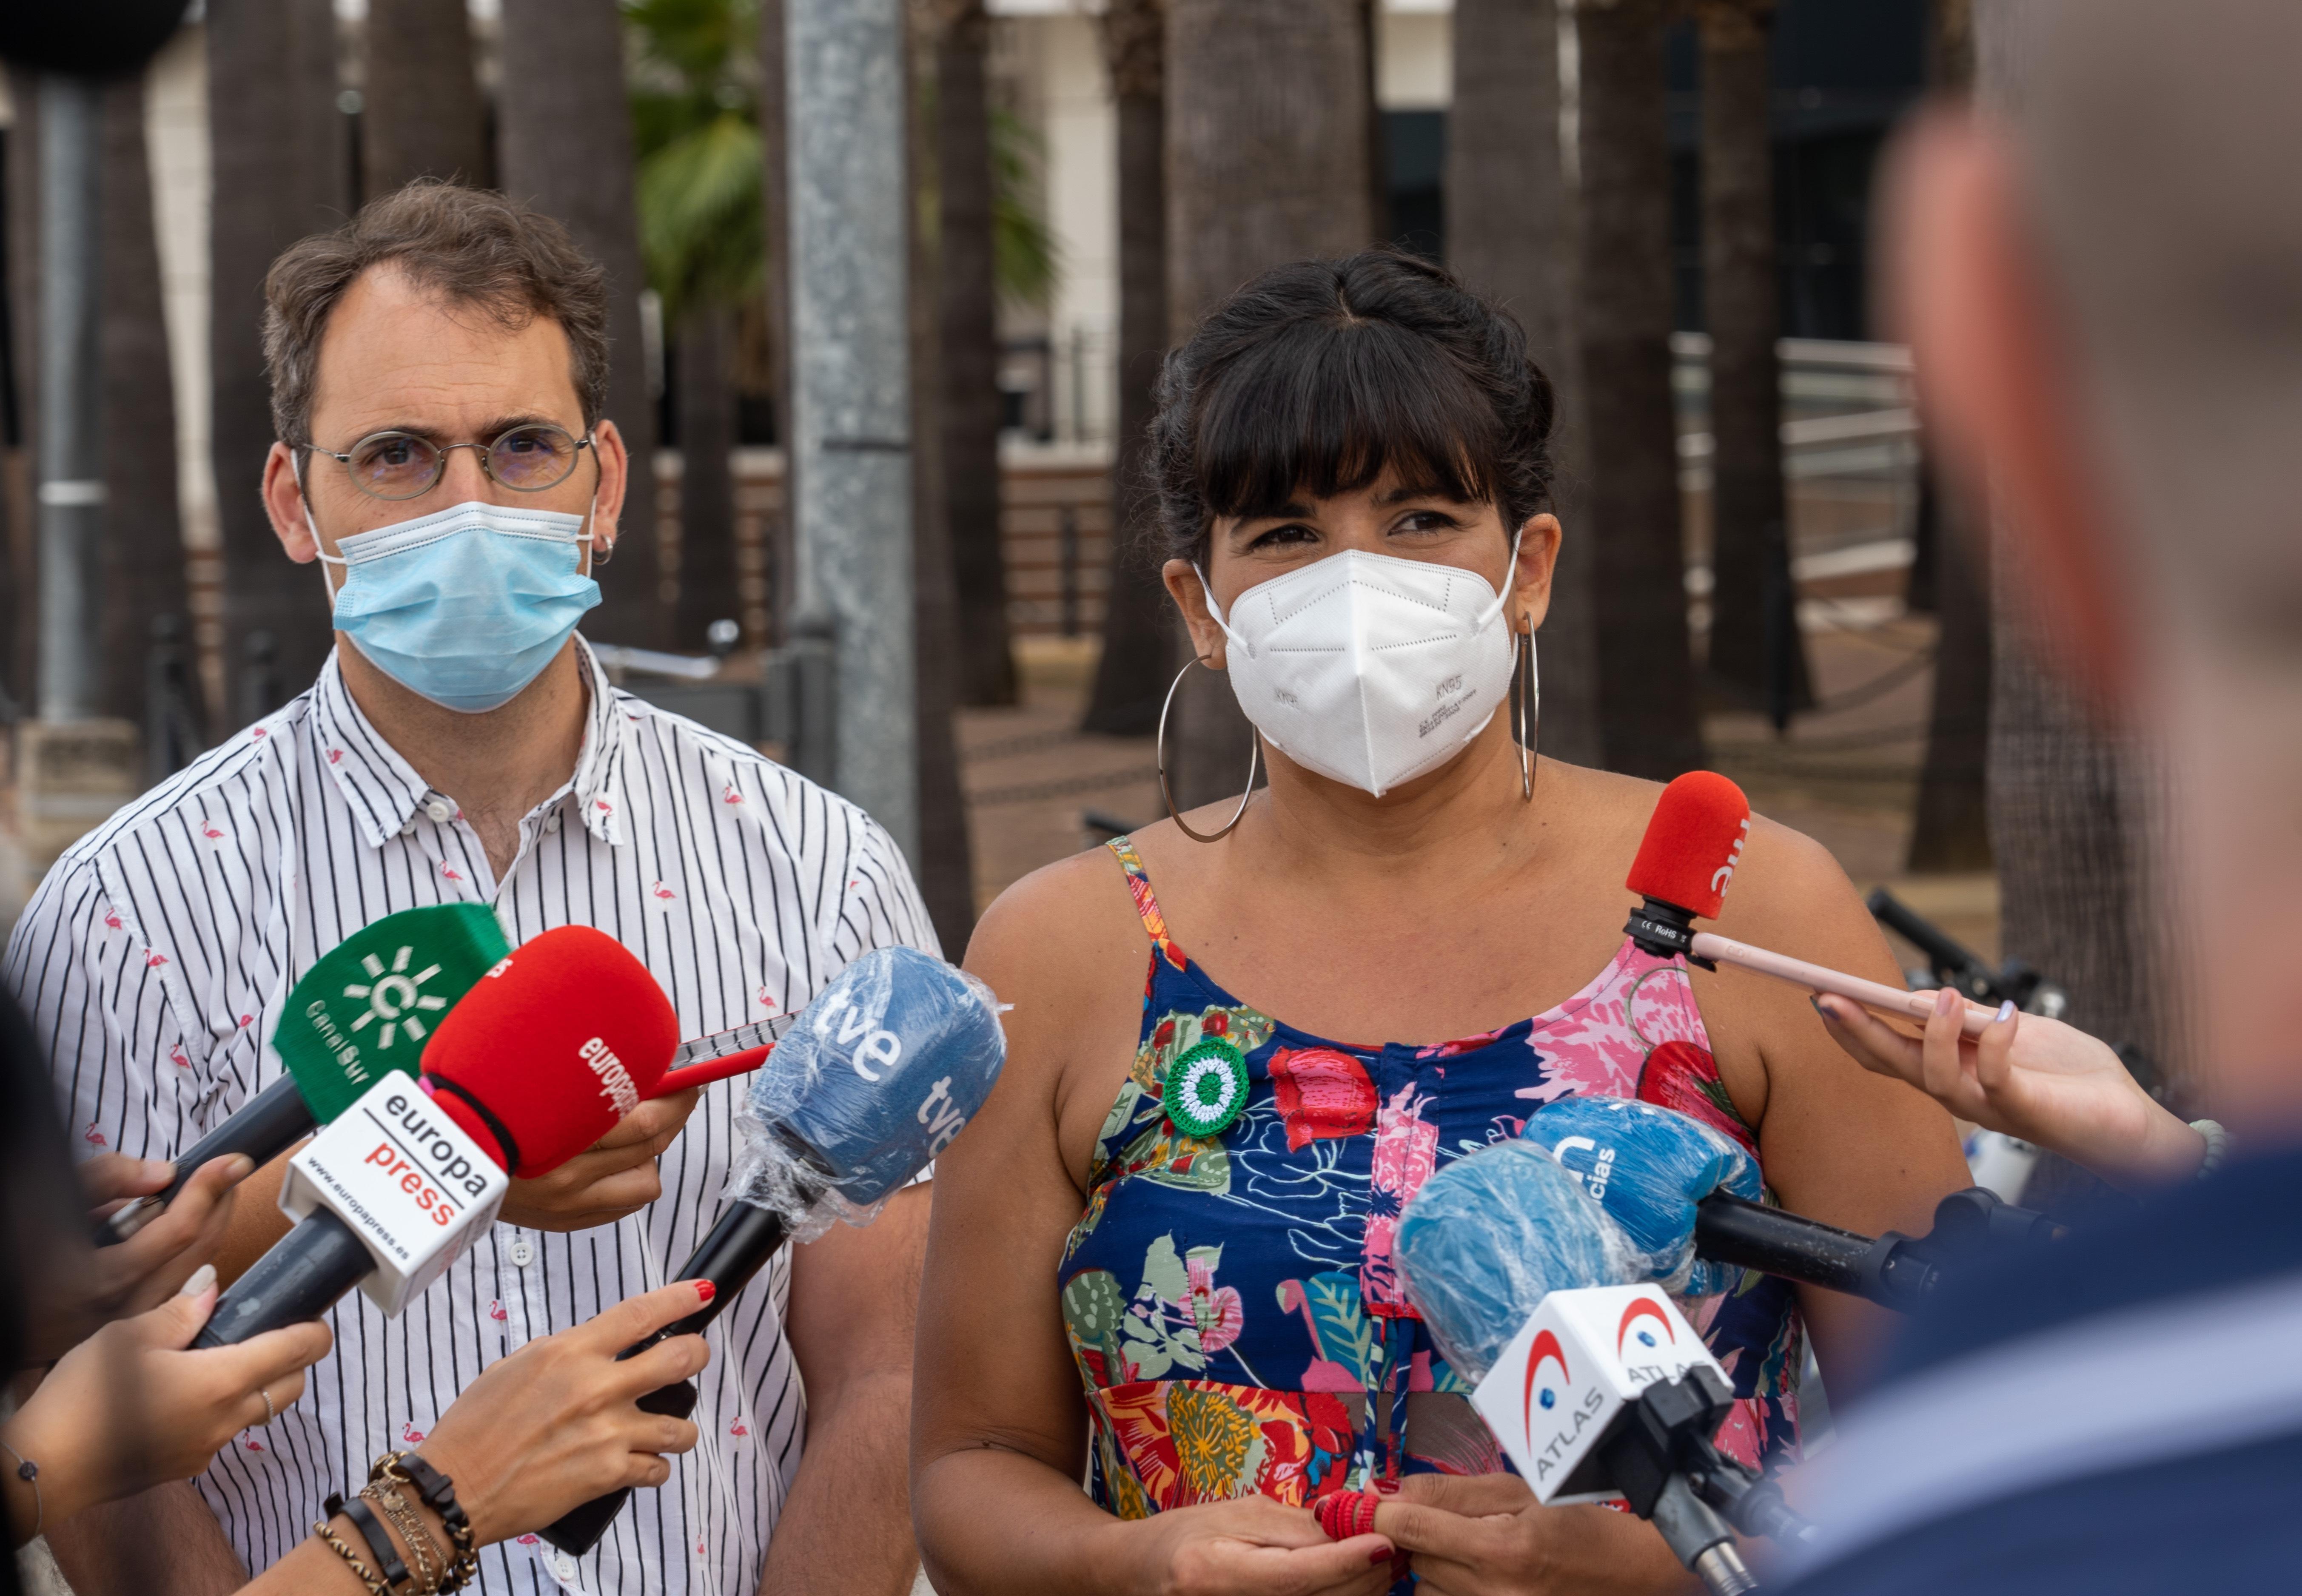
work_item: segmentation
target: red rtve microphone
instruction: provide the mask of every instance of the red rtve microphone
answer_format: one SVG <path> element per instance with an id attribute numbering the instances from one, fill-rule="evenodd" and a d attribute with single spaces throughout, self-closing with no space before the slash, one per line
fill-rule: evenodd
<path id="1" fill-rule="evenodd" d="M 1626 932 L 1642 950 L 1659 958 L 1682 953 L 1707 969 L 1714 966 L 1694 952 L 1693 918 L 1716 918 L 1749 834 L 1750 805 L 1738 785 L 1713 771 L 1693 771 L 1673 779 L 1660 795 L 1629 873 L 1626 886 L 1644 901 L 1631 915 Z"/>
<path id="2" fill-rule="evenodd" d="M 654 1094 L 679 1041 L 676 1014 L 652 974 L 617 940 L 590 927 L 566 926 L 539 934 L 506 957 L 443 1017 L 423 1054 L 424 1081 L 440 1107 L 517 1178 L 530 1178 L 548 1172 L 596 1142 L 642 1101 Z"/>
<path id="3" fill-rule="evenodd" d="M 1684 774 L 1668 785 L 1658 802 L 1626 884 L 1644 901 L 1630 915 L 1626 932 L 1640 948 L 1659 958 L 1683 953 L 1692 964 L 1713 970 L 1722 962 L 1815 991 L 1845 996 L 1873 1009 L 1924 1024 L 1932 1012 L 1935 994 L 1908 992 L 1693 928 L 1693 918 L 1716 918 L 1749 836 L 1749 802 L 1735 783 L 1711 771 Z M 1995 1018 L 1994 1011 L 1967 1004 L 1962 1022 L 1963 1034 L 1975 1038 Z"/>

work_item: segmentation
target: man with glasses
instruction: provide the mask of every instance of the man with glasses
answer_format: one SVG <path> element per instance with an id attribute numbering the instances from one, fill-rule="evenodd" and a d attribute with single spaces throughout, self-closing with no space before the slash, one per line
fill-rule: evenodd
<path id="1" fill-rule="evenodd" d="M 450 902 L 490 904 L 514 945 L 567 922 L 601 928 L 651 967 L 691 1037 L 798 1009 L 847 962 L 876 945 L 937 945 L 902 855 L 863 813 L 756 753 L 613 688 L 574 628 L 595 603 L 633 468 L 615 424 L 605 418 L 607 282 L 557 224 L 498 196 L 427 182 L 374 202 L 342 229 L 290 248 L 268 275 L 265 342 L 276 431 L 261 491 L 287 558 L 315 566 L 312 602 L 332 605 L 338 644 L 312 688 L 117 815 L 60 859 L 17 928 L 4 977 L 34 1016 L 77 1131 L 89 1146 L 164 1159 L 223 1120 L 280 1074 L 263 1041 L 295 980 L 349 934 L 396 910 Z M 484 1591 L 900 1592 L 913 1569 L 904 1479 L 912 1321 L 927 1208 L 921 1188 L 902 1194 L 868 1231 L 845 1228 L 779 1258 L 718 1321 L 696 1418 L 704 1439 L 581 1560 L 526 1536 L 483 1553 Z M 328 1492 L 357 1486 L 376 1454 L 414 1444 L 483 1365 L 666 1279 L 718 1214 L 743 1081 L 643 1105 L 603 1141 L 545 1179 L 514 1182 L 500 1220 L 435 1288 L 391 1321 L 356 1294 L 330 1314 L 335 1349 L 278 1418 L 238 1438 L 200 1480 L 141 1498 L 111 1532 L 164 1541 L 178 1593 L 227 1592 L 302 1539 Z M 275 1166 L 248 1177 L 220 1265 L 228 1278 L 284 1232 Z M 103 1529 L 92 1515 L 80 1545 L 58 1548 L 88 1596 Z"/>

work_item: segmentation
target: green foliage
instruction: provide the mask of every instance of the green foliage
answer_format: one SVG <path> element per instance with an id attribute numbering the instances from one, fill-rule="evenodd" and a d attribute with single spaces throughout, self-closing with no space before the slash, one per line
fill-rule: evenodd
<path id="1" fill-rule="evenodd" d="M 641 241 L 650 285 L 661 296 L 668 325 L 693 305 L 735 302 L 758 290 L 767 257 L 758 110 L 758 0 L 622 0 L 633 42 L 630 101 L 637 162 L 636 182 Z M 1061 273 L 1060 248 L 1041 215 L 1037 188 L 1041 151 L 1034 131 L 1009 114 L 995 112 L 989 128 L 993 166 L 995 278 L 1001 294 L 1012 303 L 1043 307 L 1052 300 Z M 921 194 L 922 221 L 932 228 L 932 194 Z"/>

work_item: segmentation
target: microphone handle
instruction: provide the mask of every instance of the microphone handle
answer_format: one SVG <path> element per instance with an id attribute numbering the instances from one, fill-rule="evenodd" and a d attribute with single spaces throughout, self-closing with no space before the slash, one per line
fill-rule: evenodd
<path id="1" fill-rule="evenodd" d="M 323 1209 L 305 1217 L 225 1292 L 193 1344 L 198 1348 L 236 1345 L 266 1331 L 315 1319 L 366 1277 L 376 1266 L 365 1245 L 344 1222 Z"/>
<path id="2" fill-rule="evenodd" d="M 739 1200 L 726 1212 L 674 1279 L 710 1280 L 716 1289 L 712 1300 L 690 1315 L 661 1329 L 618 1354 L 618 1361 L 633 1357 L 671 1337 L 702 1332 L 785 1244 L 788 1229 L 783 1215 Z M 626 1487 L 582 1504 L 538 1533 L 544 1541 L 570 1556 L 585 1555 L 599 1542 L 631 1493 Z M 684 1381 L 647 1392 L 635 1401 L 643 1411 L 681 1418 L 690 1417 L 700 1395 L 693 1382 Z"/>
<path id="3" fill-rule="evenodd" d="M 175 1159 L 176 1176 L 163 1190 L 126 1205 L 96 1227 L 94 1239 L 97 1246 L 113 1245 L 132 1235 L 180 1194 L 193 1173 L 214 1158 L 245 1152 L 259 1168 L 315 1128 L 315 1118 L 291 1074 L 283 1074 L 217 1128 Z"/>
<path id="4" fill-rule="evenodd" d="M 1695 1250 L 1706 1261 L 1737 1265 L 1795 1281 L 1862 1298 L 1886 1307 L 1906 1312 L 1932 1291 L 1938 1273 L 1934 1265 L 1904 1251 L 1910 1239 L 1892 1231 L 1876 1239 L 1723 1193 L 1715 1193 L 1696 1205 Z"/>

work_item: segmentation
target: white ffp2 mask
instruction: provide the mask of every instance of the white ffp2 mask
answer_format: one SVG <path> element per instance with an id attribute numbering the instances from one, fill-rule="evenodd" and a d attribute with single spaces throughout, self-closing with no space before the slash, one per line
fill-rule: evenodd
<path id="1" fill-rule="evenodd" d="M 1460 567 L 1347 550 L 1248 589 L 1224 617 L 1200 573 L 1210 614 L 1229 639 L 1228 676 L 1243 711 L 1266 739 L 1299 765 L 1376 795 L 1445 764 L 1475 738 L 1507 700 L 1515 653 L 1503 612 L 1509 584 L 1500 593 L 1477 574 Z"/>

